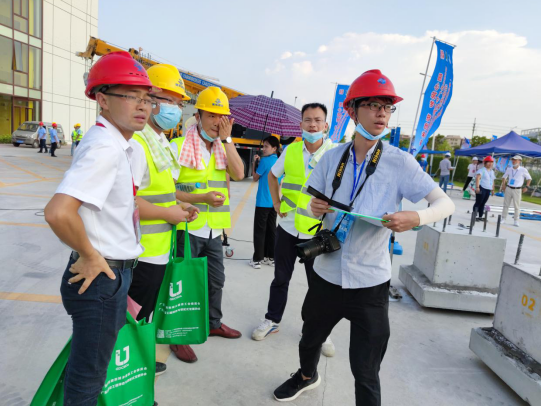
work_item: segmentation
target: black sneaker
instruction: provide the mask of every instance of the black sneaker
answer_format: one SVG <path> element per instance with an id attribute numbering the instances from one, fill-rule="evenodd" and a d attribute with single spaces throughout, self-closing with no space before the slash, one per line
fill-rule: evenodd
<path id="1" fill-rule="evenodd" d="M 156 363 L 156 368 L 155 375 L 158 376 L 166 372 L 167 367 L 165 363 L 157 362 Z"/>
<path id="2" fill-rule="evenodd" d="M 316 370 L 315 376 L 310 379 L 303 380 L 300 368 L 296 373 L 292 373 L 290 379 L 285 382 L 274 391 L 274 396 L 277 401 L 285 402 L 294 400 L 301 394 L 306 390 L 310 390 L 315 388 L 320 385 L 321 380 L 319 375 Z"/>

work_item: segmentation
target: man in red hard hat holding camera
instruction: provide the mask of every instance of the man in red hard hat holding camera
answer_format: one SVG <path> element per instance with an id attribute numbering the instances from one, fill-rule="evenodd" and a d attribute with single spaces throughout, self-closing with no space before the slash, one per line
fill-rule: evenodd
<path id="1" fill-rule="evenodd" d="M 314 270 L 302 309 L 303 327 L 299 345 L 300 369 L 274 391 L 274 397 L 280 401 L 292 401 L 305 391 L 317 387 L 321 381 L 317 369 L 322 345 L 338 322 L 345 317 L 351 324 L 349 359 L 355 382 L 356 405 L 381 405 L 379 373 L 390 335 L 388 308 L 391 267 L 388 244 L 391 231 L 402 232 L 449 216 L 455 210 L 452 201 L 421 168 L 413 156 L 391 145 L 382 143 L 380 139 L 390 133 L 387 126 L 396 104 L 403 99 L 396 95 L 390 79 L 377 70 L 370 70 L 358 77 L 349 88 L 344 105 L 356 125 L 354 141 L 326 152 L 312 173 L 306 185 L 324 195 L 327 200 L 311 198 L 309 210 L 314 217 L 322 217 L 322 229 L 312 240 L 315 244 L 308 249 L 307 243 L 297 247 L 307 253 L 306 258 L 315 257 Z M 384 222 L 367 222 L 356 216 L 332 210 L 328 198 L 352 208 L 350 212 L 384 219 Z M 400 201 L 404 198 L 416 203 L 424 198 L 432 204 L 427 210 L 398 212 Z"/>
<path id="2" fill-rule="evenodd" d="M 85 134 L 85 143 L 81 144 L 71 166 L 45 209 L 45 217 L 55 234 L 73 250 L 61 281 L 62 302 L 73 323 L 71 351 L 66 369 L 64 388 L 64 405 L 95 405 L 105 381 L 108 366 L 118 333 L 126 322 L 127 296 L 132 277 L 132 270 L 143 249 L 139 243 L 140 235 L 138 211 L 134 199 L 136 193 L 130 165 L 132 148 L 128 142 L 134 132 L 143 129 L 155 104 L 150 95 L 154 89 L 143 67 L 126 52 L 114 52 L 99 59 L 90 70 L 85 95 L 98 103 L 101 111 L 96 124 Z"/>

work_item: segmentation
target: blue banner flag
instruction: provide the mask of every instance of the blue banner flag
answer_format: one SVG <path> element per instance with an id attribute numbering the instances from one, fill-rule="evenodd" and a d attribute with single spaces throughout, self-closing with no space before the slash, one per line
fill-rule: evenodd
<path id="1" fill-rule="evenodd" d="M 497 170 L 502 173 L 506 171 L 507 167 L 509 167 L 511 163 L 510 162 L 510 158 L 508 157 L 500 157 L 497 162 L 496 167 Z"/>
<path id="2" fill-rule="evenodd" d="M 492 141 L 496 140 L 498 137 L 495 135 L 492 136 Z"/>
<path id="3" fill-rule="evenodd" d="M 342 85 L 338 84 L 336 90 L 336 94 L 335 94 L 331 125 L 329 130 L 330 138 L 333 143 L 338 143 L 343 137 L 347 126 L 349 121 L 349 116 L 347 112 L 343 107 L 343 103 L 346 97 L 347 92 L 349 88 L 349 85 Z"/>
<path id="4" fill-rule="evenodd" d="M 460 149 L 466 149 L 471 148 L 471 143 L 468 138 L 464 138 L 461 145 Z"/>
<path id="5" fill-rule="evenodd" d="M 426 90 L 425 89 L 423 104 L 416 130 L 415 137 L 412 145 L 411 152 L 414 156 L 421 151 L 430 137 L 439 127 L 444 113 L 451 99 L 453 87 L 453 47 L 436 40 L 437 50 L 437 60 L 435 68 L 430 81 Z"/>

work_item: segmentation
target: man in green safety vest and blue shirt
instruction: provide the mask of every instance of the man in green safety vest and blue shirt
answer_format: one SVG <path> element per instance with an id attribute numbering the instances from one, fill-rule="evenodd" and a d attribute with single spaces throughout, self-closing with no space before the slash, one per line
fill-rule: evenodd
<path id="1" fill-rule="evenodd" d="M 252 339 L 259 341 L 265 339 L 269 334 L 278 332 L 280 323 L 284 313 L 287 301 L 289 283 L 291 279 L 297 257 L 296 245 L 310 240 L 315 233 L 315 225 L 319 224 L 319 220 L 308 213 L 307 208 L 312 196 L 306 192 L 305 184 L 314 168 L 325 152 L 335 146 L 330 139 L 324 139 L 324 133 L 329 128 L 326 121 L 327 109 L 322 103 L 311 103 L 303 106 L 301 127 L 303 135 L 303 142 L 294 143 L 289 145 L 269 172 L 269 186 L 275 209 L 279 216 L 279 224 L 277 229 L 275 249 L 275 273 L 270 289 L 270 296 L 266 315 L 264 321 L 252 332 Z M 335 352 L 334 346 L 329 336 L 322 348 L 322 352 L 325 356 L 332 357 Z M 304 265 L 309 285 L 313 269 L 314 259 L 305 261 Z M 282 196 L 280 200 L 278 179 L 285 174 L 282 184 Z"/>
<path id="2" fill-rule="evenodd" d="M 174 225 L 197 218 L 197 209 L 189 204 L 177 205 L 175 182 L 179 177 L 180 167 L 163 132 L 176 127 L 181 118 L 183 102 L 190 99 L 186 93 L 183 81 L 177 68 L 167 64 L 157 64 L 148 69 L 147 73 L 151 82 L 162 91 L 152 95 L 157 104 L 143 130 L 135 133 L 130 142 L 133 148 L 132 167 L 134 183 L 137 190 L 136 201 L 140 211 L 141 241 L 144 250 L 133 273 L 133 278 L 128 295 L 142 307 L 137 316 L 137 320 L 148 319 L 154 310 L 169 258 L 171 247 L 171 236 Z M 156 375 L 162 374 L 166 369 L 165 364 L 156 362 Z"/>
<path id="3" fill-rule="evenodd" d="M 210 336 L 220 336 L 225 338 L 234 339 L 241 337 L 241 333 L 221 323 L 222 315 L 221 305 L 225 274 L 221 235 L 223 230 L 231 227 L 227 174 L 236 181 L 244 179 L 244 165 L 231 139 L 233 119 L 227 118 L 230 114 L 228 97 L 220 88 L 212 86 L 202 91 L 199 95 L 195 106 L 197 123 L 185 130 L 184 137 L 173 139 L 171 145 L 178 156 L 178 161 L 181 167 L 179 178 L 181 184 L 186 187 L 184 192 L 177 191 L 177 199 L 192 204 L 200 210 L 198 218 L 189 225 L 191 250 L 194 257 L 208 257 L 209 315 Z M 189 345 L 172 345 L 171 348 L 177 357 L 186 362 L 195 362 L 197 357 Z M 177 240 L 184 241 L 185 225 L 179 225 Z M 177 256 L 184 257 L 184 245 L 177 245 Z"/>

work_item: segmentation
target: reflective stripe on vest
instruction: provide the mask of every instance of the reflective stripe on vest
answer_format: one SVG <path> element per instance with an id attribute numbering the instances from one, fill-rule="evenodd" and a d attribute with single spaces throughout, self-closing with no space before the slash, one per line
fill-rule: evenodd
<path id="1" fill-rule="evenodd" d="M 165 207 L 176 205 L 175 187 L 173 178 L 170 169 L 158 172 L 154 163 L 148 146 L 142 137 L 135 133 L 133 139 L 137 141 L 143 147 L 149 171 L 149 177 L 150 183 L 147 188 L 137 190 L 137 196 L 156 206 Z M 140 220 L 142 236 L 141 245 L 145 248 L 140 257 L 144 258 L 153 257 L 169 254 L 171 247 L 171 241 L 172 225 L 163 220 Z"/>
<path id="2" fill-rule="evenodd" d="M 294 210 L 297 206 L 297 202 L 301 191 L 307 177 L 305 175 L 305 167 L 303 153 L 303 141 L 290 144 L 287 148 L 285 152 L 284 168 L 285 176 L 282 183 L 282 193 L 283 195 L 281 199 L 280 212 L 285 213 Z"/>
<path id="3" fill-rule="evenodd" d="M 227 186 L 226 170 L 217 170 L 214 155 L 213 153 L 207 167 L 204 162 L 205 170 L 198 170 L 181 166 L 178 182 L 184 184 L 192 184 L 201 183 L 200 187 L 189 193 L 194 195 L 201 194 L 205 194 L 211 191 L 215 191 L 225 196 L 224 205 L 217 208 L 211 207 L 203 202 L 192 204 L 200 210 L 200 212 L 197 219 L 190 223 L 189 230 L 197 230 L 207 225 L 212 229 L 225 229 L 231 227 L 229 197 Z M 171 140 L 171 143 L 177 144 L 178 150 L 178 155 L 180 156 L 185 138 L 182 137 Z M 185 230 L 185 223 L 182 223 L 177 226 L 177 230 Z"/>

